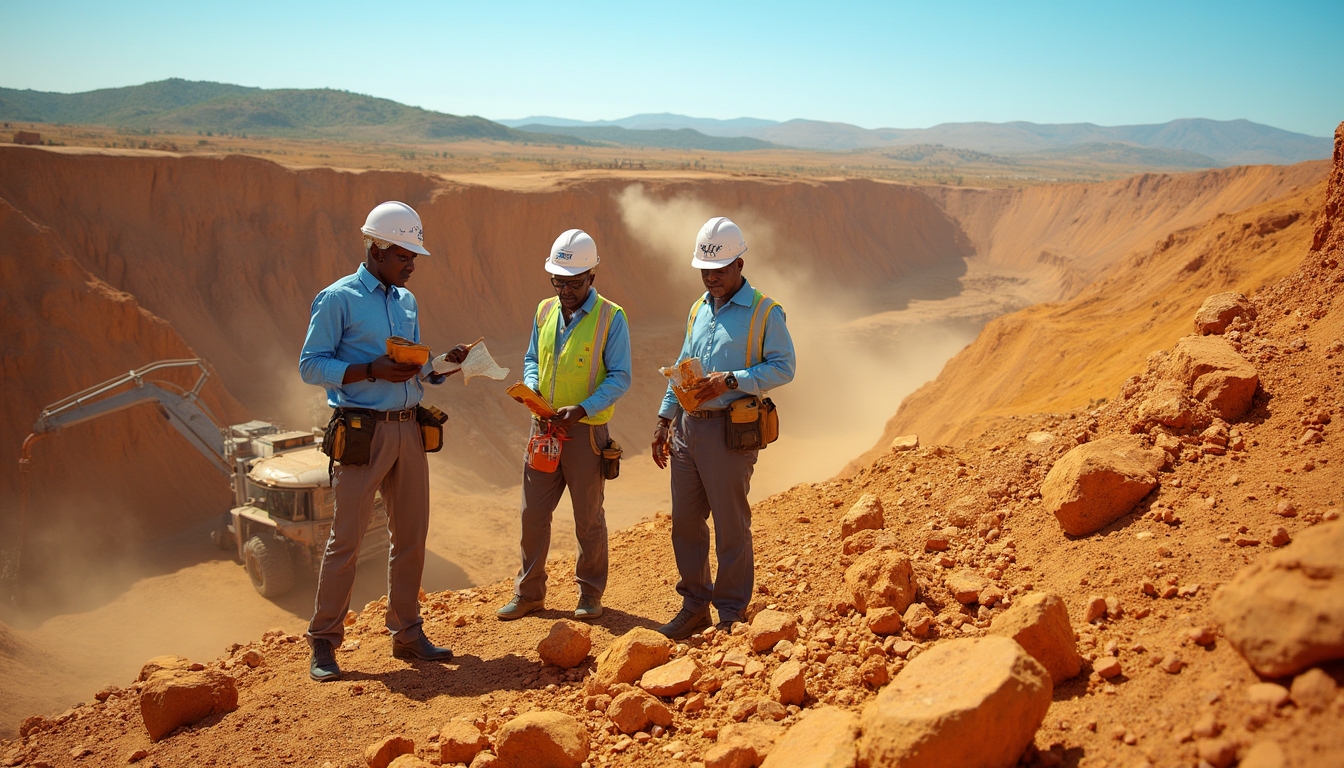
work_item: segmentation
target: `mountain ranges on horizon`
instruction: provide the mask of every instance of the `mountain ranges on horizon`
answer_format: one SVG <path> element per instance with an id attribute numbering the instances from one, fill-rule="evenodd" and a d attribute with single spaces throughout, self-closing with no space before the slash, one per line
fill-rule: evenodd
<path id="1" fill-rule="evenodd" d="M 520 143 L 567 144 L 734 152 L 791 148 L 833 152 L 876 151 L 902 161 L 928 153 L 976 153 L 987 162 L 1062 160 L 1184 168 L 1200 168 L 1246 164 L 1287 164 L 1330 157 L 1334 145 L 1330 138 L 1309 136 L 1243 120 L 1182 119 L 1154 125 L 1102 126 L 1089 123 L 1064 124 L 1008 123 L 946 123 L 923 129 L 863 128 L 845 123 L 798 119 L 783 122 L 747 117 L 731 119 L 698 118 L 668 113 L 645 113 L 610 121 L 586 121 L 544 116 L 494 121 L 476 116 L 459 116 L 409 106 L 385 99 L 331 89 L 265 89 L 218 83 L 171 79 L 141 85 L 71 94 L 0 88 L 0 119 L 8 121 L 105 125 L 132 131 L 208 132 L 371 141 L 459 141 L 475 139 Z"/>

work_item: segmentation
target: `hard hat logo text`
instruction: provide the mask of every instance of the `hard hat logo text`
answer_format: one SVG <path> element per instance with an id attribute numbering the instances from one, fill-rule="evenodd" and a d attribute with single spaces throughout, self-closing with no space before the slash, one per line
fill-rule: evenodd
<path id="1" fill-rule="evenodd" d="M 699 247 L 704 256 L 712 258 L 718 255 L 723 247 L 721 244 L 701 244 Z"/>
<path id="2" fill-rule="evenodd" d="M 557 251 L 554 255 L 553 259 L 556 261 L 569 261 L 573 259 L 573 254 L 568 252 L 562 251 Z"/>

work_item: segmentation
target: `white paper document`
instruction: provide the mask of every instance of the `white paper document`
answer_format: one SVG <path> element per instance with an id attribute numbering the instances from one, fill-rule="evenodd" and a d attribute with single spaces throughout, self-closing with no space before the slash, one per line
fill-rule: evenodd
<path id="1" fill-rule="evenodd" d="M 433 369 L 436 373 L 443 374 L 462 371 L 464 384 L 471 379 L 477 377 L 485 377 L 497 380 L 503 380 L 509 373 L 509 369 L 500 367 L 489 353 L 484 342 L 480 341 L 473 345 L 462 363 L 454 363 L 447 361 L 446 355 L 441 355 L 433 359 L 432 364 Z"/>

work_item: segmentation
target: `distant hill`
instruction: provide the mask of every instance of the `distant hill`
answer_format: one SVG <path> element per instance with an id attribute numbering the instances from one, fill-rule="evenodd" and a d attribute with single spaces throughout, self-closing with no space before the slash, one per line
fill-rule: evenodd
<path id="1" fill-rule="evenodd" d="M 936 144 L 997 154 L 1031 153 L 1082 145 L 1118 144 L 1190 152 L 1205 156 L 1222 165 L 1257 164 L 1287 164 L 1331 157 L 1332 139 L 1303 135 L 1243 120 L 1219 121 L 1204 119 L 1181 119 L 1162 124 L 1106 127 L 1088 123 L 1070 124 L 1038 124 L 1026 122 L 997 123 L 946 123 L 926 129 L 866 129 L 843 123 L 797 120 L 749 130 L 745 135 L 788 146 L 830 150 L 842 150 L 920 144 Z"/>
<path id="2" fill-rule="evenodd" d="M 522 133 L 480 117 L 451 115 L 404 105 L 390 100 L 330 89 L 263 89 L 217 83 L 172 79 L 143 85 L 70 94 L 0 88 L 0 120 L 96 124 L 135 130 L 195 131 L 292 137 L 315 137 L 372 140 L 439 140 L 490 139 L 511 142 L 558 141 L 568 143 L 585 143 L 578 139 Z"/>
<path id="3" fill-rule="evenodd" d="M 668 113 L 643 113 L 616 120 L 604 121 L 582 121 L 555 117 L 541 116 L 512 120 L 496 120 L 501 124 L 516 128 L 524 126 L 591 127 L 617 127 L 635 130 L 673 130 L 688 128 L 709 136 L 732 137 L 745 136 L 748 131 L 779 124 L 777 121 L 745 117 L 730 119 L 698 118 Z"/>
<path id="4" fill-rule="evenodd" d="M 710 136 L 690 128 L 670 129 L 644 129 L 636 130 L 613 126 L 557 126 L 532 124 L 517 127 L 517 131 L 556 134 L 576 137 L 589 142 L 605 142 L 628 146 L 683 149 L 732 152 L 773 148 L 778 148 L 775 144 L 755 138 Z"/>
<path id="5" fill-rule="evenodd" d="M 1206 169 L 1219 167 L 1223 165 L 1209 156 L 1186 150 L 1139 146 L 1119 143 L 1085 143 L 1027 153 L 1016 154 L 1011 157 L 1021 162 L 1029 162 L 1033 160 L 1064 160 L 1077 163 L 1094 163 L 1108 165 L 1129 165 L 1142 167 Z"/>
<path id="6" fill-rule="evenodd" d="M 1161 124 L 1105 127 L 1089 123 L 1057 124 L 969 122 L 941 124 L 928 129 L 866 128 L 844 123 L 797 119 L 784 122 L 747 118 L 721 120 L 664 113 L 634 115 L 616 120 L 587 122 L 557 117 L 540 117 L 498 121 L 512 127 L 527 126 L 532 129 L 619 127 L 637 131 L 688 128 L 710 136 L 756 138 L 782 146 L 831 151 L 933 145 L 999 155 L 1017 156 L 1043 152 L 1052 158 L 1077 157 L 1083 160 L 1152 166 L 1198 168 L 1222 165 L 1259 164 L 1286 164 L 1331 157 L 1332 140 L 1278 129 L 1244 120 L 1180 119 Z M 1175 153 L 1144 152 L 1144 148 Z"/>

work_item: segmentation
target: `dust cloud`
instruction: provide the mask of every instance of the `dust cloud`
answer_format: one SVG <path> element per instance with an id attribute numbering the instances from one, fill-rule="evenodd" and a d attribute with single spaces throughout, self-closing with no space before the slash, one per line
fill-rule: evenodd
<path id="1" fill-rule="evenodd" d="M 748 245 L 743 273 L 753 286 L 782 303 L 798 360 L 795 381 L 771 394 L 779 409 L 781 438 L 761 454 L 753 481 L 753 502 L 802 482 L 817 482 L 834 476 L 853 458 L 871 447 L 903 398 L 937 373 L 949 358 L 975 338 L 985 318 L 937 312 L 945 302 L 910 303 L 926 286 L 942 296 L 948 293 L 943 275 L 916 275 L 903 290 L 886 291 L 892 307 L 873 306 L 868 291 L 853 286 L 848 292 L 824 276 L 825 265 L 835 260 L 833 254 L 798 252 L 798 245 L 784 241 L 771 215 L 752 209 L 720 210 L 695 196 L 683 195 L 660 201 L 639 185 L 629 185 L 617 198 L 623 221 L 633 238 L 666 261 L 672 278 L 667 290 L 684 294 L 687 308 L 704 289 L 697 271 L 688 266 L 696 234 L 703 223 L 715 215 L 726 215 L 741 226 Z M 791 250 L 789 263 L 815 265 L 809 271 L 791 271 L 771 256 Z"/>

